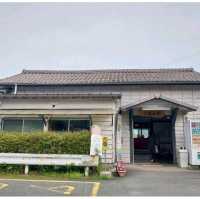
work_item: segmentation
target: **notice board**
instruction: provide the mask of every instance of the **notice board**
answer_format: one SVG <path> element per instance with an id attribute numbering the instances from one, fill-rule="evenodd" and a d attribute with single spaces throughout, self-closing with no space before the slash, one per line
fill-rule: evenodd
<path id="1" fill-rule="evenodd" d="M 189 120 L 188 123 L 188 127 L 186 133 L 187 148 L 189 152 L 189 160 L 191 165 L 200 165 L 200 121 L 193 121 Z"/>

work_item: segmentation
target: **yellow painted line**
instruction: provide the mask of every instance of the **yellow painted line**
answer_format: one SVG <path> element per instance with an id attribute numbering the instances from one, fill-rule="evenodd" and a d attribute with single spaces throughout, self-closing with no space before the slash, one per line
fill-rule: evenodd
<path id="1" fill-rule="evenodd" d="M 65 195 L 71 195 L 71 194 L 75 189 L 75 187 L 73 186 L 64 185 L 64 186 L 51 187 L 47 190 L 54 191 L 58 191 L 60 189 L 64 188 L 65 189 L 64 194 Z"/>
<path id="2" fill-rule="evenodd" d="M 97 196 L 98 192 L 100 188 L 101 183 L 97 182 L 95 182 L 92 189 L 91 196 Z"/>
<path id="3" fill-rule="evenodd" d="M 86 184 L 84 183 L 93 184 L 96 182 L 88 181 L 81 181 L 73 180 L 75 181 L 71 180 L 72 181 L 64 180 L 38 180 L 24 179 L 13 179 L 9 178 L 11 179 L 7 178 L 8 179 L 4 178 L 2 179 L 0 179 L 0 181 L 17 181 L 21 182 L 19 181 L 23 182 L 27 182 L 25 181 L 30 182 L 59 182 L 57 183 L 61 182 L 59 183 L 64 182 L 62 183 L 66 182 L 77 183 L 81 183 Z"/>
<path id="4" fill-rule="evenodd" d="M 27 182 L 25 181 L 30 182 L 59 182 L 57 183 L 61 182 L 65 183 L 68 182 L 74 183 L 93 184 L 91 195 L 92 196 L 96 196 L 100 188 L 101 183 L 97 182 L 85 181 L 72 181 L 56 180 L 38 180 L 22 179 L 0 179 L 0 181 L 4 180 L 5 181 L 16 181 Z"/>
<path id="5" fill-rule="evenodd" d="M 71 194 L 75 189 L 76 188 L 72 186 L 68 186 L 68 190 L 63 193 L 66 195 L 71 195 Z"/>
<path id="6" fill-rule="evenodd" d="M 54 192 L 62 194 L 63 192 L 55 190 L 51 190 L 48 188 L 43 187 L 35 185 L 30 185 L 30 187 L 36 188 L 42 190 Z"/>
<path id="7" fill-rule="evenodd" d="M 8 187 L 8 184 L 2 183 L 0 183 L 0 190 L 4 189 L 4 188 Z"/>

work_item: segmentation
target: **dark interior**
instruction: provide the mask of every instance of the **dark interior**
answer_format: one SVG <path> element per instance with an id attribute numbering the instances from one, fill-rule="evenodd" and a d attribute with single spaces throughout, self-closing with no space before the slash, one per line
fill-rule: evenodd
<path id="1" fill-rule="evenodd" d="M 68 131 L 68 121 L 64 120 L 50 120 L 49 123 L 49 127 L 50 131 Z"/>
<path id="2" fill-rule="evenodd" d="M 137 162 L 155 162 L 168 163 L 172 163 L 173 159 L 172 140 L 171 126 L 172 122 L 171 123 L 171 119 L 168 115 L 168 117 L 162 118 L 140 117 L 134 117 L 133 120 L 133 131 L 134 153 L 134 161 Z"/>
<path id="3" fill-rule="evenodd" d="M 52 131 L 60 132 L 63 131 L 68 131 L 72 132 L 88 130 L 89 132 L 91 123 L 89 119 L 53 119 L 49 121 L 49 130 Z"/>

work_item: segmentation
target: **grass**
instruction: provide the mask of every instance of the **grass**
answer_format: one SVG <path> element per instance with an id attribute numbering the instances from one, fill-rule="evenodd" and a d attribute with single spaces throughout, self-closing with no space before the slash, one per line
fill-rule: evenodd
<path id="1" fill-rule="evenodd" d="M 34 171 L 30 171 L 28 175 L 27 175 L 20 173 L 15 173 L 1 172 L 0 170 L 0 178 L 11 179 L 16 179 L 41 180 L 108 180 L 113 178 L 105 176 L 100 176 L 96 174 L 95 175 L 91 175 L 87 177 L 82 173 L 74 171 L 69 173 L 61 173 L 50 171 L 52 172 L 41 172 L 39 173 Z"/>

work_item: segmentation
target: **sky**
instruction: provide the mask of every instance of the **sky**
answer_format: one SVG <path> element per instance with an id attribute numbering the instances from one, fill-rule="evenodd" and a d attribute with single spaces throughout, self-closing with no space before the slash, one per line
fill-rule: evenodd
<path id="1" fill-rule="evenodd" d="M 154 68 L 193 67 L 200 72 L 200 3 L 0 3 L 0 78 L 6 77 L 20 72 L 25 69 L 73 70 L 96 69 L 105 69 L 146 68 Z"/>

